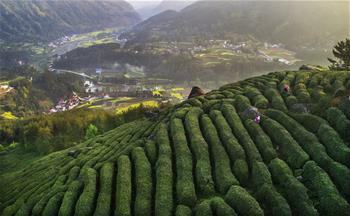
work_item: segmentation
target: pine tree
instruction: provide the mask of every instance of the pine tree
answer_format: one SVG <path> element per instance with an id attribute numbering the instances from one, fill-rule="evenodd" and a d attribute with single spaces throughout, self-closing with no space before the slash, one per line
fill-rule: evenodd
<path id="1" fill-rule="evenodd" d="M 337 70 L 345 70 L 350 68 L 350 39 L 346 39 L 345 41 L 341 41 L 335 46 L 333 50 L 333 53 L 334 57 L 338 60 L 336 60 L 329 58 L 328 59 L 331 63 L 330 69 Z"/>

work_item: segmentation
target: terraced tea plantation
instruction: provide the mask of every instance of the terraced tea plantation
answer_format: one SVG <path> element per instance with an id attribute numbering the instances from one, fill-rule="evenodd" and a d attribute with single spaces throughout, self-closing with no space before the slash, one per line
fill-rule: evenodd
<path id="1" fill-rule="evenodd" d="M 350 99 L 350 72 L 298 72 L 278 72 L 249 79 L 225 86 L 200 97 L 190 99 L 172 108 L 169 112 L 159 116 L 157 120 L 141 120 L 124 125 L 94 139 L 86 141 L 76 147 L 48 155 L 2 180 L 0 189 L 1 215 L 79 215 L 117 215 L 198 216 L 214 215 L 219 216 L 241 215 L 246 216 L 266 215 L 283 216 L 311 216 L 318 215 L 341 216 L 350 215 Z M 256 106 L 261 114 L 261 120 L 258 124 L 243 113 L 251 106 Z M 289 91 L 284 90 L 286 84 L 290 87 Z"/>

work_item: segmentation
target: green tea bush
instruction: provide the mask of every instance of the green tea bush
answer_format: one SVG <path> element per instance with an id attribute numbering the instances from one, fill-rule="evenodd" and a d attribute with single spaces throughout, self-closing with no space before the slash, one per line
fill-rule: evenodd
<path id="1" fill-rule="evenodd" d="M 266 118 L 262 118 L 261 122 L 264 129 L 276 145 L 280 146 L 280 150 L 282 158 L 293 168 L 301 168 L 306 161 L 309 160 L 309 157 L 298 144 L 288 132 L 285 128 L 284 128 L 277 122 L 271 119 Z"/>
<path id="2" fill-rule="evenodd" d="M 131 215 L 131 208 L 132 190 L 131 169 L 132 169 L 130 160 L 128 156 L 124 155 L 123 155 L 118 158 L 117 165 L 116 189 L 116 202 L 115 215 L 126 216 Z"/>
<path id="3" fill-rule="evenodd" d="M 305 152 L 309 154 L 313 160 L 314 160 L 322 166 L 326 166 L 332 160 L 327 154 L 326 150 L 322 144 L 318 140 L 316 136 L 312 133 L 303 128 L 299 123 L 281 111 L 271 109 L 266 111 L 266 114 L 277 121 L 282 125 L 290 132 L 293 137 L 305 151 Z"/>
<path id="4" fill-rule="evenodd" d="M 148 159 L 153 166 L 156 162 L 157 158 L 157 147 L 155 141 L 151 140 L 147 140 L 145 144 L 145 151 Z"/>
<path id="5" fill-rule="evenodd" d="M 219 197 L 215 197 L 211 199 L 211 207 L 214 213 L 214 215 L 221 216 L 237 216 L 237 213 L 225 202 L 223 198 Z"/>
<path id="6" fill-rule="evenodd" d="M 347 165 L 350 166 L 350 159 L 349 161 L 350 155 L 350 148 L 346 145 L 333 128 L 325 124 L 322 124 L 319 128 L 317 134 L 319 138 L 326 147 L 328 152 L 331 157 L 335 159 L 335 160 Z"/>
<path id="7" fill-rule="evenodd" d="M 293 105 L 298 103 L 298 99 L 294 96 L 290 95 L 292 96 L 287 96 L 285 100 L 287 107 L 290 109 Z"/>
<path id="8" fill-rule="evenodd" d="M 203 130 L 203 134 L 205 138 L 209 144 L 213 161 L 215 178 L 216 186 L 219 192 L 224 194 L 232 184 L 238 184 L 237 180 L 231 171 L 230 162 L 229 158 L 224 148 L 221 143 L 216 130 L 210 118 L 206 115 L 202 115 L 201 120 L 201 125 Z"/>
<path id="9" fill-rule="evenodd" d="M 214 193 L 214 184 L 213 179 L 211 173 L 211 166 L 209 154 L 208 146 L 203 137 L 201 131 L 199 123 L 199 117 L 203 112 L 199 109 L 193 109 L 188 112 L 185 118 L 185 124 L 186 132 L 189 138 L 191 148 L 195 157 L 196 164 L 195 167 L 195 178 L 198 189 L 203 195 L 209 195 Z"/>
<path id="10" fill-rule="evenodd" d="M 283 195 L 288 201 L 289 205 L 291 206 L 292 210 L 296 212 L 296 215 L 307 216 L 315 216 L 319 215 L 317 211 L 314 207 L 312 202 L 309 197 L 307 192 L 308 192 L 307 188 L 293 176 L 293 172 L 284 161 L 276 158 L 271 161 L 269 165 L 269 169 L 272 175 L 273 180 L 280 190 Z"/>
<path id="11" fill-rule="evenodd" d="M 140 147 L 135 147 L 132 152 L 132 160 L 134 165 L 135 181 L 134 179 L 135 185 L 134 190 L 135 190 L 134 215 L 140 216 L 147 215 L 151 215 L 152 195 L 152 180 L 151 165 L 146 156 L 142 148 Z"/>
<path id="12" fill-rule="evenodd" d="M 188 206 L 183 205 L 179 205 L 176 207 L 175 216 L 190 216 L 192 215 L 192 211 L 191 210 Z"/>
<path id="13" fill-rule="evenodd" d="M 337 108 L 333 107 L 327 109 L 326 112 L 328 122 L 330 122 L 330 123 L 344 139 L 349 140 L 350 138 L 350 120 L 348 120 L 341 110 Z"/>
<path id="14" fill-rule="evenodd" d="M 57 215 L 61 204 L 62 199 L 64 195 L 64 192 L 60 192 L 56 194 L 56 195 L 49 199 L 49 200 L 43 211 L 42 215 L 44 216 L 48 216 Z"/>
<path id="15" fill-rule="evenodd" d="M 203 201 L 197 206 L 195 210 L 195 214 L 193 215 L 198 216 L 211 216 L 213 215 L 211 207 L 210 203 L 211 204 L 210 200 L 205 200 Z"/>
<path id="16" fill-rule="evenodd" d="M 231 128 L 243 147 L 247 155 L 248 163 L 249 164 L 255 160 L 262 161 L 261 155 L 260 154 L 245 128 L 242 123 L 240 118 L 236 112 L 235 108 L 231 105 L 225 104 L 222 108 L 223 115 L 224 115 Z"/>
<path id="17" fill-rule="evenodd" d="M 76 179 L 79 175 L 80 171 L 80 167 L 79 166 L 75 166 L 71 169 L 70 170 L 68 174 L 67 184 L 68 184 Z"/>
<path id="18" fill-rule="evenodd" d="M 70 183 L 66 192 L 64 195 L 58 214 L 60 216 L 69 216 L 74 215 L 74 213 L 75 205 L 78 199 L 83 185 L 81 181 L 77 180 L 75 180 Z"/>
<path id="19" fill-rule="evenodd" d="M 260 125 L 255 123 L 252 119 L 248 119 L 244 121 L 244 123 L 246 128 L 256 145 L 263 159 L 266 163 L 268 163 L 273 159 L 277 157 L 277 154 L 274 148 L 271 140 L 269 136 L 267 136 L 265 132 L 261 129 Z"/>
<path id="20" fill-rule="evenodd" d="M 308 187 L 315 195 L 319 201 L 318 209 L 322 215 L 336 216 L 341 215 L 350 215 L 350 206 L 344 198 L 342 198 L 335 186 L 325 171 L 318 167 L 316 163 L 312 161 L 308 161 L 304 166 L 303 176 L 305 180 L 305 183 Z"/>
<path id="21" fill-rule="evenodd" d="M 224 145 L 229 156 L 231 161 L 233 162 L 238 159 L 242 159 L 245 160 L 245 154 L 244 150 L 237 140 L 234 136 L 230 127 L 226 120 L 221 112 L 222 111 L 215 110 L 210 111 L 210 116 L 214 123 L 219 134 L 221 140 Z"/>
<path id="22" fill-rule="evenodd" d="M 196 199 L 195 187 L 194 182 L 192 170 L 193 170 L 192 159 L 192 155 L 187 143 L 184 127 L 181 119 L 175 118 L 170 121 L 170 126 L 171 136 L 173 143 L 175 155 L 177 179 L 176 177 L 176 195 L 178 203 L 189 206 L 194 206 Z"/>
<path id="23" fill-rule="evenodd" d="M 264 213 L 259 204 L 245 189 L 239 186 L 234 185 L 232 186 L 231 186 L 229 190 L 225 196 L 225 201 L 240 215 L 245 216 L 249 216 L 264 215 Z"/>
<path id="24" fill-rule="evenodd" d="M 257 189 L 264 184 L 273 185 L 270 173 L 267 167 L 266 166 L 263 162 L 255 161 L 252 164 L 251 179 L 254 186 Z"/>
<path id="25" fill-rule="evenodd" d="M 83 171 L 84 189 L 77 202 L 75 211 L 75 215 L 80 216 L 92 215 L 92 214 L 94 210 L 94 202 L 96 194 L 96 185 L 97 175 L 96 170 L 95 170 L 91 168 L 88 168 L 84 170 Z"/>
<path id="26" fill-rule="evenodd" d="M 158 159 L 156 163 L 156 180 L 155 203 L 155 216 L 168 216 L 172 215 L 173 208 L 173 180 L 172 159 L 171 161 L 172 154 L 167 128 L 165 124 L 161 124 L 157 132 L 157 143 L 159 147 L 159 154 Z"/>
<path id="27" fill-rule="evenodd" d="M 328 124 L 328 122 L 320 117 L 316 116 L 317 115 L 307 114 L 305 113 L 301 114 L 291 113 L 290 116 L 294 118 L 296 120 L 301 124 L 309 131 L 316 134 L 319 128 L 322 124 Z"/>
<path id="28" fill-rule="evenodd" d="M 237 159 L 234 163 L 232 169 L 234 174 L 237 178 L 239 181 L 241 185 L 246 185 L 248 181 L 249 175 L 249 170 L 248 165 L 246 161 L 242 159 Z"/>
<path id="29" fill-rule="evenodd" d="M 265 207 L 266 205 L 269 213 L 265 213 L 270 215 L 270 214 L 274 216 L 291 216 L 292 212 L 288 203 L 282 195 L 278 192 L 276 190 L 273 185 L 268 184 L 264 184 L 259 187 L 259 188 L 256 193 L 256 196 L 259 201 L 259 202 L 264 203 Z"/>
<path id="30" fill-rule="evenodd" d="M 111 204 L 112 190 L 113 177 L 114 169 L 114 165 L 111 163 L 105 163 L 102 167 L 100 171 L 100 179 L 99 183 L 100 183 L 99 191 L 96 208 L 94 214 L 96 216 L 98 216 L 109 215 L 111 210 L 110 208 Z"/>
<path id="31" fill-rule="evenodd" d="M 277 90 L 273 88 L 267 88 L 264 92 L 265 97 L 270 101 L 272 107 L 276 109 L 280 110 L 284 112 L 287 112 L 287 108 L 281 96 Z"/>
<path id="32" fill-rule="evenodd" d="M 250 102 L 248 98 L 242 95 L 238 95 L 235 97 L 235 101 L 234 104 L 238 111 L 241 112 L 245 111 L 247 108 L 251 107 L 251 106 Z"/>

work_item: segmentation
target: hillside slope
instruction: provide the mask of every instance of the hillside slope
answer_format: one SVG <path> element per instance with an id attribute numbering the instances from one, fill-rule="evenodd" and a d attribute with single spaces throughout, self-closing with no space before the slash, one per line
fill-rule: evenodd
<path id="1" fill-rule="evenodd" d="M 24 1 L 18 0 L 2 0 L 0 3 L 0 39 L 7 41 L 31 41 L 32 39 L 49 40 L 58 38 L 68 34 L 78 33 L 92 31 L 110 27 L 124 27 L 135 23 L 140 20 L 138 15 L 130 4 L 122 0 L 60 0 L 56 1 L 48 0 L 28 0 Z"/>
<path id="2" fill-rule="evenodd" d="M 348 12 L 349 2 L 311 1 L 307 2 L 303 1 L 223 1 L 199 1 L 192 4 L 178 12 L 171 11 L 160 13 L 137 25 L 124 35 L 127 38 L 132 42 L 146 42 L 163 40 L 168 41 L 189 41 L 194 38 L 215 39 L 230 39 L 230 35 L 235 34 L 250 35 L 262 41 L 267 41 L 277 43 L 283 43 L 292 47 L 297 45 L 304 46 L 318 46 L 321 44 L 327 44 L 331 40 L 337 40 L 334 36 L 341 38 L 347 36 L 349 32 L 349 24 L 348 26 L 349 14 Z"/>
<path id="3" fill-rule="evenodd" d="M 187 100 L 160 116 L 156 121 L 142 120 L 124 125 L 91 140 L 85 142 L 74 148 L 54 153 L 30 164 L 22 170 L 2 176 L 1 181 L 0 198 L 2 215 L 195 215 L 217 215 L 221 216 L 234 215 L 287 215 L 350 215 L 350 147 L 350 103 L 348 98 L 350 93 L 350 72 L 312 72 L 276 72 L 224 86 L 205 95 Z M 256 123 L 243 113 L 251 104 L 255 105 L 262 114 L 260 124 Z M 79 153 L 75 158 L 67 154 L 74 149 Z M 285 83 L 291 87 L 289 92 L 283 91 Z M 307 107 L 313 114 L 304 112 Z"/>

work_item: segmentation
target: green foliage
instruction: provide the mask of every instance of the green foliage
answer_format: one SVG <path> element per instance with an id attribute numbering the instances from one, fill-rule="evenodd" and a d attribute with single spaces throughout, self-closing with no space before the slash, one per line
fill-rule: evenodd
<path id="1" fill-rule="evenodd" d="M 225 202 L 223 198 L 219 197 L 215 197 L 211 199 L 211 206 L 212 210 L 214 213 L 214 215 L 221 216 L 237 216 L 237 213 Z"/>
<path id="2" fill-rule="evenodd" d="M 135 173 L 135 181 L 136 185 L 134 189 L 136 194 L 134 206 L 134 214 L 138 216 L 149 215 L 151 214 L 152 202 L 151 204 L 152 198 L 152 180 L 151 165 L 146 156 L 142 148 L 140 147 L 135 147 L 132 152 L 132 160 L 134 165 Z"/>
<path id="3" fill-rule="evenodd" d="M 346 38 L 345 41 L 341 41 L 337 43 L 338 44 L 334 46 L 333 53 L 334 57 L 338 59 L 339 60 L 334 60 L 330 58 L 327 59 L 330 61 L 331 65 L 329 66 L 331 70 L 347 70 L 350 66 L 350 39 Z"/>
<path id="4" fill-rule="evenodd" d="M 89 126 L 87 127 L 84 139 L 87 140 L 93 138 L 97 136 L 99 132 L 98 133 L 98 128 L 94 125 L 93 124 L 89 124 Z"/>
<path id="5" fill-rule="evenodd" d="M 44 216 L 58 215 L 56 214 L 58 213 L 61 203 L 61 201 L 64 195 L 64 192 L 60 192 L 51 198 L 50 199 L 46 205 L 46 206 L 42 214 Z"/>
<path id="6" fill-rule="evenodd" d="M 214 110 L 210 112 L 210 116 L 214 123 L 216 127 L 219 134 L 221 140 L 224 145 L 229 156 L 231 161 L 233 162 L 238 159 L 243 159 L 244 161 L 246 157 L 245 154 L 244 150 L 242 147 L 238 142 L 236 138 L 235 138 L 229 125 L 221 112 L 217 110 Z"/>
<path id="7" fill-rule="evenodd" d="M 71 182 L 65 194 L 64 195 L 61 206 L 58 213 L 59 216 L 71 216 L 75 213 L 74 212 L 75 205 L 78 199 L 82 188 L 82 183 L 78 180 L 74 180 L 76 181 Z"/>
<path id="8" fill-rule="evenodd" d="M 244 185 L 248 182 L 249 174 L 249 170 L 248 165 L 246 161 L 242 159 L 237 159 L 234 163 L 232 167 L 233 172 L 235 176 L 236 176 L 240 183 L 240 184 Z"/>
<path id="9" fill-rule="evenodd" d="M 316 206 L 322 215 L 327 215 L 333 216 L 344 215 L 350 215 L 350 206 L 344 198 L 342 198 L 337 189 L 325 171 L 318 167 L 316 163 L 312 161 L 308 161 L 304 166 L 303 170 L 304 168 L 303 176 L 305 179 L 305 183 L 308 187 L 315 195 L 319 201 L 319 205 Z"/>
<path id="10" fill-rule="evenodd" d="M 332 107 L 328 109 L 327 108 L 326 113 L 328 122 L 332 125 L 343 138 L 347 140 L 348 139 L 350 138 L 350 122 L 342 112 L 340 109 L 333 107 Z"/>
<path id="11" fill-rule="evenodd" d="M 96 185 L 97 175 L 96 170 L 95 170 L 91 168 L 88 168 L 81 173 L 83 173 L 84 187 L 83 191 L 78 200 L 76 206 L 74 215 L 80 216 L 87 215 L 92 215 L 94 210 L 94 202 L 96 194 Z"/>
<path id="12" fill-rule="evenodd" d="M 240 215 L 247 216 L 264 215 L 263 211 L 260 207 L 259 203 L 242 187 L 233 185 L 234 186 L 231 186 L 229 190 L 225 196 L 225 201 Z"/>
<path id="13" fill-rule="evenodd" d="M 261 127 L 252 120 L 250 119 L 246 119 L 248 120 L 244 121 L 246 129 L 247 129 L 250 135 L 254 141 L 265 162 L 269 163 L 271 160 L 277 157 L 277 154 L 274 148 L 271 140 L 269 136 L 267 136 L 265 132 L 261 129 Z"/>
<path id="14" fill-rule="evenodd" d="M 184 205 L 178 205 L 176 208 L 175 216 L 191 216 L 192 214 L 192 212 L 190 208 Z"/>
<path id="15" fill-rule="evenodd" d="M 227 155 L 224 148 L 221 143 L 217 133 L 215 127 L 210 119 L 207 115 L 202 115 L 201 120 L 201 125 L 203 129 L 203 133 L 206 140 L 210 147 L 211 154 L 213 159 L 214 171 L 214 178 L 218 191 L 223 194 L 228 190 L 230 186 L 238 184 L 238 182 L 234 175 L 232 174 L 231 170 L 229 157 Z"/>
<path id="16" fill-rule="evenodd" d="M 275 144 L 276 145 L 280 146 L 280 150 L 282 158 L 294 169 L 297 168 L 301 168 L 304 163 L 309 159 L 309 157 L 303 150 L 299 145 L 293 138 L 287 130 L 282 127 L 279 123 L 271 119 L 264 117 L 261 122 L 264 129 L 271 138 Z"/>
<path id="17" fill-rule="evenodd" d="M 116 180 L 117 178 L 116 193 L 116 204 L 115 215 L 125 216 L 130 215 L 131 215 L 131 208 L 132 190 L 131 169 L 132 169 L 130 160 L 128 156 L 124 155 L 123 155 L 118 158 L 117 165 L 117 175 Z"/>
<path id="18" fill-rule="evenodd" d="M 213 215 L 212 212 L 210 200 L 205 200 L 203 201 L 199 204 L 195 210 L 195 214 L 193 215 L 198 216 L 211 216 Z"/>
<path id="19" fill-rule="evenodd" d="M 279 92 L 275 89 L 271 88 L 267 88 L 264 92 L 265 97 L 268 99 L 272 107 L 276 109 L 280 110 L 284 112 L 287 112 L 287 108 Z"/>
<path id="20" fill-rule="evenodd" d="M 184 127 L 181 119 L 173 118 L 170 122 L 170 128 L 172 141 L 174 146 L 177 176 L 176 181 L 176 196 L 178 200 L 178 203 L 189 206 L 194 206 L 196 200 L 196 196 L 194 183 L 192 173 L 193 168 L 192 163 L 192 155 L 187 143 Z"/>
<path id="21" fill-rule="evenodd" d="M 314 215 L 318 215 L 317 211 L 314 207 L 311 200 L 309 199 L 308 192 L 307 188 L 293 176 L 293 172 L 292 171 L 285 162 L 277 158 L 271 161 L 269 165 L 269 169 L 271 172 L 273 179 L 273 181 L 277 183 L 277 185 L 280 189 L 282 194 L 288 201 L 293 210 L 299 215 L 309 216 Z"/>
<path id="22" fill-rule="evenodd" d="M 211 164 L 210 162 L 208 146 L 203 137 L 201 131 L 198 118 L 203 112 L 199 109 L 194 108 L 187 113 L 185 119 L 185 123 L 186 133 L 188 134 L 191 148 L 194 154 L 196 160 L 195 169 L 195 174 L 196 184 L 200 192 L 204 195 L 209 195 L 214 193 L 214 184 L 213 179 L 211 173 Z"/>
<path id="23" fill-rule="evenodd" d="M 159 155 L 156 164 L 156 179 L 155 202 L 155 216 L 168 216 L 172 215 L 173 208 L 173 180 L 172 159 L 171 161 L 172 154 L 167 128 L 165 124 L 161 124 L 157 132 L 157 136 L 156 137 L 159 148 Z"/>
<path id="24" fill-rule="evenodd" d="M 96 216 L 98 216 L 109 215 L 111 211 L 110 207 L 111 205 L 112 189 L 114 166 L 112 163 L 105 163 L 100 170 L 99 191 L 96 207 L 94 214 Z"/>
<path id="25" fill-rule="evenodd" d="M 249 165 L 255 160 L 262 161 L 261 155 L 260 154 L 245 128 L 242 123 L 240 118 L 236 112 L 235 108 L 231 105 L 226 104 L 222 106 L 222 111 L 231 128 L 243 147 L 246 153 L 247 157 L 247 161 Z"/>

